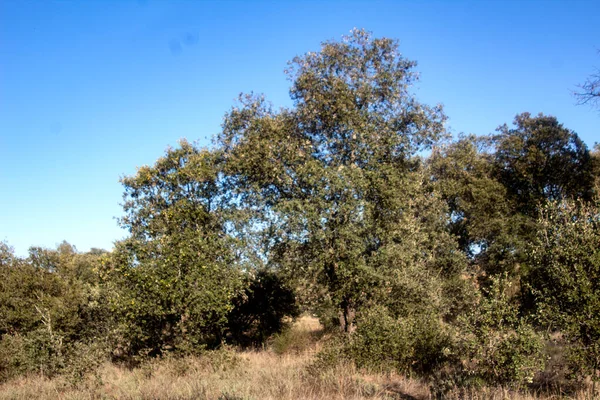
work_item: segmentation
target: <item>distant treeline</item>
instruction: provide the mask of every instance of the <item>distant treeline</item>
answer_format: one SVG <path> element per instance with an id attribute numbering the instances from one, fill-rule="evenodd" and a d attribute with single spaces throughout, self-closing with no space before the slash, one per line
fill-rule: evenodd
<path id="1" fill-rule="evenodd" d="M 124 178 L 124 213 L 119 223 L 130 232 L 111 252 L 93 250 L 82 254 L 65 242 L 55 249 L 31 248 L 28 258 L 17 257 L 5 243 L 0 250 L 0 380 L 25 373 L 68 374 L 78 379 L 106 359 L 133 365 L 150 357 L 196 353 L 224 345 L 259 346 L 302 312 L 315 313 L 336 338 L 318 355 L 315 367 L 327 368 L 344 359 L 362 368 L 392 370 L 431 378 L 439 397 L 449 387 L 489 384 L 522 388 L 532 384 L 548 360 L 548 346 L 558 347 L 575 379 L 600 378 L 600 148 L 591 151 L 580 138 L 551 115 L 518 114 L 512 125 L 501 125 L 493 135 L 451 137 L 446 130 L 444 109 L 421 104 L 410 90 L 417 77 L 414 62 L 401 57 L 396 40 L 372 38 L 368 32 L 356 30 L 339 42 L 325 42 L 319 51 L 294 58 L 289 67 L 293 107 L 276 109 L 261 96 L 245 94 L 227 114 L 211 149 L 183 141 L 151 166 L 140 167 L 135 175 Z"/>

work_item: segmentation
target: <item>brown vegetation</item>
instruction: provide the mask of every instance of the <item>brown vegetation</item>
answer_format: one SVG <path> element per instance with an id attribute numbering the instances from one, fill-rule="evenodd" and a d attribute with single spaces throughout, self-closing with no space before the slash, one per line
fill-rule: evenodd
<path id="1" fill-rule="evenodd" d="M 238 400 L 245 399 L 278 400 L 295 399 L 430 399 L 428 382 L 391 373 L 368 373 L 346 363 L 317 373 L 308 367 L 328 336 L 323 335 L 318 321 L 311 317 L 301 317 L 288 332 L 289 338 L 276 340 L 269 348 L 257 351 L 240 351 L 229 348 L 206 353 L 202 356 L 153 360 L 133 370 L 107 362 L 96 372 L 88 375 L 81 383 L 73 384 L 65 377 L 50 379 L 39 376 L 20 377 L 0 385 L 0 399 L 193 399 Z M 459 392 L 449 394 L 450 399 L 510 399 L 519 400 L 564 398 L 558 394 L 544 393 L 535 395 L 513 392 L 499 388 L 481 388 L 471 393 Z M 582 391 L 570 398 L 585 400 L 589 397 Z"/>

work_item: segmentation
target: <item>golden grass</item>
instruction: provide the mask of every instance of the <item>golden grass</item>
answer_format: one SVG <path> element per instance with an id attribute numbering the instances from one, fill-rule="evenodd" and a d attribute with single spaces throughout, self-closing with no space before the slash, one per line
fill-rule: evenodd
<path id="1" fill-rule="evenodd" d="M 317 340 L 320 327 L 315 318 L 303 317 L 297 321 L 292 330 L 293 338 L 303 344 L 280 348 L 279 354 L 271 349 L 259 351 L 237 351 L 230 349 L 209 353 L 203 357 L 171 358 L 157 360 L 132 370 L 107 363 L 100 368 L 95 375 L 89 376 L 78 385 L 73 385 L 64 378 L 45 379 L 37 376 L 19 378 L 0 385 L 0 399 L 138 399 L 175 400 L 194 399 L 229 400 L 305 400 L 367 399 L 382 400 L 402 399 L 423 400 L 430 398 L 428 386 L 420 381 L 393 374 L 370 374 L 358 370 L 351 365 L 343 365 L 311 376 L 307 367 L 314 360 L 314 355 L 321 345 L 321 340 Z M 448 398 L 454 399 L 493 400 L 499 399 L 526 400 L 541 398 L 500 390 L 484 389 L 470 395 L 457 393 Z M 583 394 L 576 399 L 585 399 Z"/>

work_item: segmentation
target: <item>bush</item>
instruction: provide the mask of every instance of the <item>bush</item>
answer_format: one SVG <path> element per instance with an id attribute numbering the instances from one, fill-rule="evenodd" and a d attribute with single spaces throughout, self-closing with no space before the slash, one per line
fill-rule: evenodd
<path id="1" fill-rule="evenodd" d="M 0 380 L 5 380 L 25 373 L 36 373 L 46 376 L 51 376 L 64 373 L 78 379 L 97 366 L 111 346 L 107 343 L 112 327 L 112 317 L 108 308 L 104 289 L 98 285 L 96 268 L 100 263 L 102 254 L 91 253 L 77 253 L 75 248 L 63 242 L 56 250 L 37 248 L 31 248 L 27 259 L 16 257 L 9 251 L 0 249 L 3 254 L 0 261 Z"/>
<path id="2" fill-rule="evenodd" d="M 312 304 L 311 311 L 318 317 L 319 321 L 325 332 L 339 332 L 342 328 L 340 318 L 340 312 L 338 308 L 333 303 L 329 297 L 322 296 L 317 303 L 316 299 Z"/>
<path id="3" fill-rule="evenodd" d="M 296 301 L 294 292 L 286 286 L 280 277 L 273 272 L 266 270 L 259 270 L 256 275 L 249 278 L 245 291 L 233 300 L 234 307 L 228 316 L 228 339 L 234 343 L 246 346 L 252 345 L 257 346 L 261 345 L 274 334 L 281 332 L 285 327 L 285 317 L 296 318 L 299 314 L 299 308 Z"/>
<path id="4" fill-rule="evenodd" d="M 0 382 L 25 374 L 32 373 L 48 377 L 52 377 L 59 374 L 64 375 L 73 383 L 80 382 L 87 374 L 96 370 L 107 358 L 107 345 L 102 341 L 91 343 L 78 342 L 70 343 L 64 341 L 64 337 L 45 329 L 40 329 L 30 332 L 25 335 L 15 334 L 9 334 L 3 335 L 0 341 Z"/>
<path id="5" fill-rule="evenodd" d="M 460 330 L 457 339 L 457 355 L 463 362 L 462 374 L 466 375 L 469 379 L 460 378 L 465 382 L 483 382 L 494 385 L 505 385 L 518 387 L 532 382 L 535 374 L 544 369 L 545 362 L 543 339 L 525 319 L 519 316 L 518 308 L 508 294 L 512 285 L 507 276 L 491 277 L 491 285 L 485 296 L 481 297 L 478 306 L 469 314 L 459 319 Z"/>
<path id="6" fill-rule="evenodd" d="M 531 294 L 535 300 L 539 319 L 553 329 L 559 329 L 568 343 L 570 367 L 574 376 L 581 379 L 588 377 L 597 382 L 600 378 L 600 198 L 596 198 L 592 204 L 569 201 L 548 203 L 542 212 L 538 237 L 531 247 L 530 257 L 531 271 L 527 279 Z"/>
<path id="7" fill-rule="evenodd" d="M 352 361 L 348 349 L 348 338 L 344 335 L 339 335 L 337 336 L 333 336 L 319 352 L 315 355 L 314 359 L 307 367 L 308 376 L 312 377 L 316 377 L 341 365 Z"/>
<path id="8" fill-rule="evenodd" d="M 431 314 L 424 314 L 398 318 L 393 318 L 384 307 L 376 306 L 361 314 L 357 322 L 357 329 L 349 339 L 346 350 L 359 367 L 377 370 L 394 370 L 405 373 L 415 373 L 427 375 L 444 362 L 450 349 L 450 337 L 445 331 L 438 317 Z"/>
<path id="9" fill-rule="evenodd" d="M 0 382 L 3 382 L 26 371 L 26 363 L 24 345 L 25 347 L 24 339 L 21 335 L 15 334 L 4 334 L 0 340 Z"/>
<path id="10" fill-rule="evenodd" d="M 279 355 L 292 352 L 297 353 L 303 352 L 310 348 L 319 338 L 321 338 L 324 332 L 323 330 L 313 330 L 301 323 L 297 323 L 292 326 L 287 327 L 282 331 L 274 335 L 270 343 L 274 352 Z"/>
<path id="11" fill-rule="evenodd" d="M 221 345 L 227 322 L 227 316 L 232 307 L 231 301 L 241 284 L 239 272 L 222 261 L 212 261 L 201 258 L 199 249 L 194 246 L 200 246 L 203 239 L 189 240 L 189 247 L 178 248 L 174 245 L 149 254 L 145 253 L 157 243 L 120 242 L 106 267 L 106 285 L 112 287 L 111 305 L 118 321 L 119 343 L 115 358 L 134 363 L 146 357 L 153 357 L 172 352 L 187 354 L 196 353 L 206 348 L 215 348 Z"/>

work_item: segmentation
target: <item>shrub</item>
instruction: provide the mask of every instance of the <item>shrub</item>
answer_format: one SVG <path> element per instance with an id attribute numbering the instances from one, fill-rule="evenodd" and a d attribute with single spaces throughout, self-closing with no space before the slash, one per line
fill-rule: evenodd
<path id="1" fill-rule="evenodd" d="M 450 337 L 445 331 L 439 318 L 432 314 L 420 314 L 406 317 L 394 318 L 384 307 L 378 306 L 365 311 L 359 318 L 357 324 L 357 329 L 350 338 L 346 349 L 358 366 L 378 370 L 394 370 L 406 373 L 428 374 L 444 362 L 449 352 L 450 342 Z"/>
<path id="2" fill-rule="evenodd" d="M 533 243 L 530 254 L 531 272 L 527 278 L 531 293 L 535 297 L 539 319 L 553 329 L 559 329 L 568 343 L 570 364 L 574 376 L 580 378 L 591 377 L 595 382 L 600 380 L 600 198 L 596 198 L 592 204 L 585 204 L 581 202 L 566 201 L 550 203 L 543 209 L 537 241 Z"/>
<path id="3" fill-rule="evenodd" d="M 55 249 L 31 248 L 27 259 L 14 256 L 10 251 L 0 249 L 4 254 L 0 263 L 0 381 L 26 373 L 37 373 L 47 376 L 65 373 L 78 379 L 98 365 L 99 359 L 103 360 L 109 346 L 108 341 L 112 327 L 112 318 L 106 303 L 106 292 L 98 285 L 96 268 L 99 264 L 102 254 L 91 253 L 77 253 L 73 247 L 64 242 Z"/>
<path id="4" fill-rule="evenodd" d="M 542 337 L 534 329 L 525 318 L 519 316 L 519 311 L 517 305 L 509 295 L 511 284 L 506 275 L 498 277 L 491 277 L 491 287 L 486 290 L 485 296 L 481 296 L 478 306 L 474 308 L 470 314 L 459 318 L 460 331 L 457 337 L 457 356 L 462 359 L 464 367 L 461 372 L 465 376 L 460 379 L 467 383 L 483 382 L 493 384 L 513 386 L 517 387 L 532 382 L 535 374 L 544 369 L 545 359 L 543 352 L 544 344 Z"/>
<path id="5" fill-rule="evenodd" d="M 0 382 L 3 382 L 25 371 L 26 369 L 25 353 L 24 348 L 24 340 L 22 336 L 17 334 L 3 334 L 0 340 Z"/>
<path id="6" fill-rule="evenodd" d="M 341 365 L 352 361 L 348 349 L 348 338 L 344 335 L 339 335 L 331 338 L 321 350 L 315 355 L 314 359 L 307 367 L 307 373 L 309 377 L 316 377 Z"/>
<path id="7" fill-rule="evenodd" d="M 233 300 L 234 307 L 228 316 L 228 324 L 229 340 L 234 343 L 244 345 L 261 345 L 271 336 L 282 331 L 285 327 L 285 317 L 296 318 L 299 314 L 299 308 L 296 303 L 295 294 L 282 280 L 276 273 L 266 270 L 261 270 L 249 279 L 245 291 Z"/>
<path id="8" fill-rule="evenodd" d="M 125 242 L 118 244 L 111 260 L 106 266 L 106 283 L 114 294 L 111 298 L 111 306 L 117 318 L 119 335 L 118 358 L 130 362 L 171 352 L 190 354 L 221 345 L 227 322 L 227 316 L 232 307 L 231 300 L 238 290 L 240 281 L 239 272 L 225 264 L 200 258 L 197 241 L 190 239 L 182 249 L 172 246 L 149 255 L 145 252 L 157 243 Z"/>
<path id="9" fill-rule="evenodd" d="M 108 357 L 107 344 L 101 340 L 95 343 L 75 342 L 71 343 L 65 342 L 64 337 L 45 329 L 40 329 L 30 332 L 25 335 L 15 334 L 5 334 L 0 341 L 0 382 L 7 380 L 20 375 L 32 373 L 50 377 L 61 374 L 66 376 L 71 383 L 78 383 L 88 374 L 94 372 Z"/>

